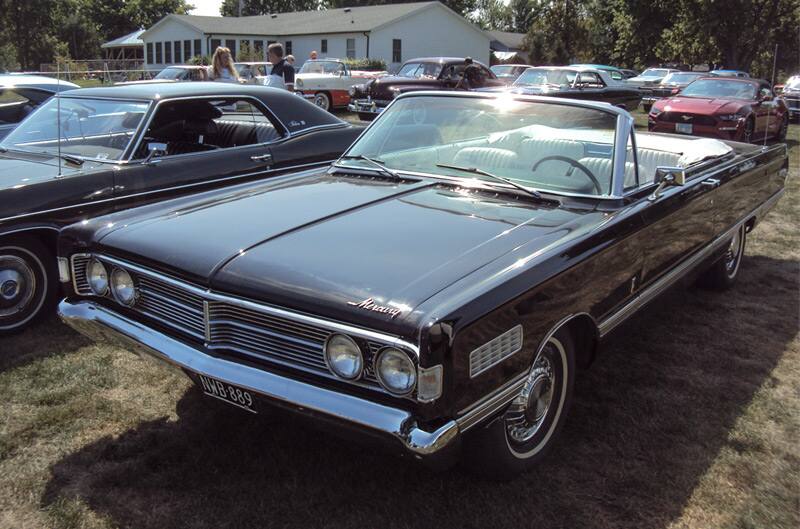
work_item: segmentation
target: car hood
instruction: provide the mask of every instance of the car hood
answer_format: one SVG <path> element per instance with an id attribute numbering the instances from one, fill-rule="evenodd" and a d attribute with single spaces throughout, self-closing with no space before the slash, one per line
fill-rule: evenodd
<path id="1" fill-rule="evenodd" d="M 570 234 L 592 210 L 577 211 L 485 193 L 461 191 L 429 181 L 403 183 L 321 173 L 271 182 L 234 194 L 223 194 L 137 219 L 129 219 L 100 237 L 101 248 L 163 269 L 217 291 L 337 319 L 348 318 L 369 324 L 372 328 L 401 333 L 414 318 L 414 308 L 449 285 L 524 244 L 539 240 L 546 247 Z M 364 300 L 400 311 L 395 317 L 358 306 Z"/>
<path id="2" fill-rule="evenodd" d="M 743 100 L 720 98 L 704 98 L 680 96 L 676 96 L 659 103 L 660 108 L 665 111 L 672 112 L 682 112 L 702 114 L 729 113 L 736 113 L 740 108 L 749 102 Z"/>
<path id="3" fill-rule="evenodd" d="M 59 169 L 58 158 L 45 155 L 19 153 L 9 152 L 0 154 L 0 191 L 12 189 L 18 189 L 47 180 L 51 180 L 59 175 Z M 60 171 L 63 177 L 86 169 L 87 161 L 82 167 L 78 168 L 68 163 L 62 163 Z"/>

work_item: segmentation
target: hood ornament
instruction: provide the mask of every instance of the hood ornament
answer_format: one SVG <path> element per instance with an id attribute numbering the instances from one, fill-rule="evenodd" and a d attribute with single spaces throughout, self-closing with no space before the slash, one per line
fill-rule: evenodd
<path id="1" fill-rule="evenodd" d="M 389 314 L 390 318 L 394 318 L 402 312 L 400 309 L 379 305 L 374 302 L 373 298 L 368 298 L 362 301 L 348 301 L 347 304 L 361 309 L 385 314 Z"/>
<path id="2" fill-rule="evenodd" d="M 682 115 L 681 117 L 684 121 L 688 121 L 692 119 L 694 117 L 690 115 Z"/>

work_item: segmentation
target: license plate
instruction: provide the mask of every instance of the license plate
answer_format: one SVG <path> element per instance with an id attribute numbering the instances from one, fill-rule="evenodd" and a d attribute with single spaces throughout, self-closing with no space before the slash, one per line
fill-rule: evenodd
<path id="1" fill-rule="evenodd" d="M 675 129 L 677 133 L 692 134 L 693 130 L 693 126 L 692 124 L 688 124 L 676 123 L 675 125 Z"/>
<path id="2" fill-rule="evenodd" d="M 255 402 L 252 393 L 239 387 L 230 384 L 204 375 L 198 375 L 202 389 L 206 395 L 213 397 L 253 413 L 258 413 L 254 408 Z"/>

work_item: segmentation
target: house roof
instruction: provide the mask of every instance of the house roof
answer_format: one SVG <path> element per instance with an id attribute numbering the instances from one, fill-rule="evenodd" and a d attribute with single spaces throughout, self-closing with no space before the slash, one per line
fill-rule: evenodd
<path id="1" fill-rule="evenodd" d="M 140 37 L 145 31 L 144 29 L 140 29 L 126 35 L 102 44 L 100 48 L 114 48 L 127 47 L 142 46 L 144 45 L 143 41 Z"/>
<path id="2" fill-rule="evenodd" d="M 518 33 L 498 31 L 487 31 L 491 38 L 491 39 L 499 42 L 509 48 L 518 50 L 523 49 L 523 44 L 526 34 L 522 33 Z"/>
<path id="3" fill-rule="evenodd" d="M 345 8 L 282 13 L 267 15 L 239 17 L 204 16 L 169 14 L 147 31 L 170 19 L 176 20 L 192 27 L 205 34 L 254 35 L 270 35 L 274 36 L 358 32 L 372 31 L 395 21 L 436 5 L 445 7 L 436 1 L 395 4 L 387 4 Z M 465 19 L 465 23 L 472 25 Z"/>

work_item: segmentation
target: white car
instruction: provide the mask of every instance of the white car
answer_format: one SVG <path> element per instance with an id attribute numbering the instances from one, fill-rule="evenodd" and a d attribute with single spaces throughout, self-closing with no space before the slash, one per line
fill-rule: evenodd
<path id="1" fill-rule="evenodd" d="M 350 102 L 349 90 L 351 86 L 363 83 L 368 80 L 385 75 L 385 71 L 376 72 L 368 71 L 351 70 L 343 61 L 336 59 L 307 60 L 295 77 L 295 91 L 325 110 L 340 107 L 346 107 Z"/>

